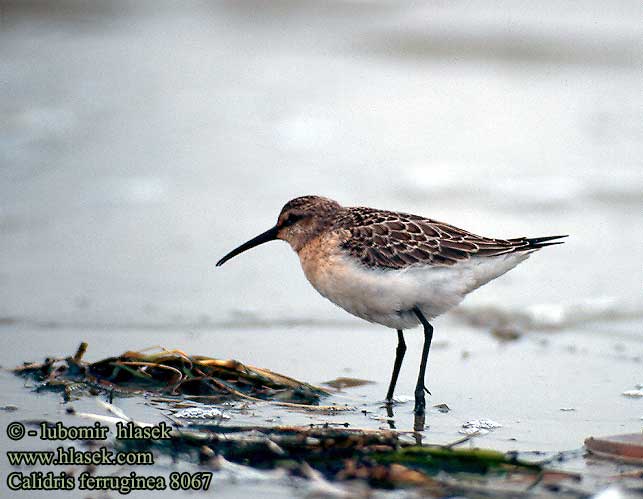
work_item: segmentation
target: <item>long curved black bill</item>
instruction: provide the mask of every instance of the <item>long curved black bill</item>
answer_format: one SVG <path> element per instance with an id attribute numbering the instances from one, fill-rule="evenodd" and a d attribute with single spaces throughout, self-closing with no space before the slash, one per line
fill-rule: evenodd
<path id="1" fill-rule="evenodd" d="M 277 239 L 276 238 L 278 230 L 277 226 L 276 226 L 248 241 L 230 252 L 217 262 L 216 265 L 217 267 L 223 265 L 227 261 L 237 255 L 243 252 L 266 242 Z"/>

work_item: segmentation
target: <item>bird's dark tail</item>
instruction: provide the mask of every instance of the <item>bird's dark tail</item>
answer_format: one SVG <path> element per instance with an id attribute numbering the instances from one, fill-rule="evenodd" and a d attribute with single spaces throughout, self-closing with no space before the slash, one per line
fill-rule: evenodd
<path id="1" fill-rule="evenodd" d="M 568 235 L 558 235 L 556 236 L 551 236 L 532 238 L 528 238 L 524 239 L 528 244 L 527 249 L 537 249 L 548 246 L 552 245 L 563 244 L 565 241 L 554 241 L 555 240 L 563 238 L 568 237 Z M 553 240 L 554 242 L 549 242 Z"/>

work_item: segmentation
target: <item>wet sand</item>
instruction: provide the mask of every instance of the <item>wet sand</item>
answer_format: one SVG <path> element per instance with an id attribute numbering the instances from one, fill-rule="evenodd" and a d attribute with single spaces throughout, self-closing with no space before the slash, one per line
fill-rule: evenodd
<path id="1" fill-rule="evenodd" d="M 433 394 L 428 400 L 429 410 L 422 438 L 425 443 L 445 444 L 458 440 L 463 423 L 473 419 L 490 419 L 503 426 L 473 439 L 471 445 L 506 451 L 538 452 L 537 458 L 582 447 L 585 437 L 639 432 L 643 415 L 643 400 L 623 397 L 621 393 L 639 383 L 643 364 L 641 339 L 635 332 L 636 323 L 599 324 L 557 333 L 531 333 L 515 341 L 501 343 L 484 332 L 446 320 L 437 321 L 435 343 L 431 356 L 427 383 Z M 356 325 L 352 327 L 326 327 L 304 326 L 218 330 L 132 330 L 108 329 L 89 331 L 15 325 L 2 327 L 1 334 L 12 339 L 12 347 L 1 352 L 0 361 L 5 368 L 16 364 L 16 359 L 38 361 L 49 355 L 72 355 L 81 339 L 90 342 L 86 359 L 93 360 L 121 353 L 125 349 L 140 349 L 156 345 L 224 358 L 233 358 L 317 384 L 342 376 L 371 380 L 375 383 L 344 389 L 323 402 L 351 406 L 356 410 L 330 416 L 276 407 L 269 403 L 252 404 L 251 409 L 242 413 L 222 408 L 231 418 L 222 424 L 275 425 L 332 423 L 347 423 L 353 428 L 389 428 L 382 400 L 389 379 L 396 337 L 381 327 Z M 16 412 L 1 411 L 2 426 L 13 420 L 39 419 L 79 422 L 64 412 L 71 405 L 78 411 L 105 413 L 90 397 L 64 404 L 59 393 L 34 393 L 22 379 L 4 371 L 0 378 L 0 406 L 16 405 Z M 394 407 L 394 424 L 399 431 L 413 430 L 412 394 L 421 344 L 419 330 L 407 334 L 408 354 L 398 382 L 397 396 L 408 401 Z M 133 418 L 154 423 L 163 420 L 163 410 L 141 397 L 115 399 L 115 403 Z M 231 494 L 251 494 L 260 476 L 247 475 L 240 481 L 222 473 L 215 480 L 217 491 L 226 490 Z M 590 481 L 601 469 L 577 456 L 560 467 L 588 475 Z M 286 479 L 268 475 L 263 477 L 278 496 L 287 496 L 296 492 Z M 48 445 L 34 440 L 11 443 L 3 433 L 3 448 L 46 449 Z M 163 460 L 153 468 L 156 473 L 167 473 L 175 468 Z M 431 406 L 446 403 L 451 410 L 445 414 Z"/>

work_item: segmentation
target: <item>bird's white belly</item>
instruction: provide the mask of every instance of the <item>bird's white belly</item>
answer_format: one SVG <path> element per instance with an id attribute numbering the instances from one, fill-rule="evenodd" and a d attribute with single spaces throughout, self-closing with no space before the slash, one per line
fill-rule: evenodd
<path id="1" fill-rule="evenodd" d="M 434 318 L 460 303 L 467 293 L 503 274 L 526 258 L 528 254 L 516 254 L 474 258 L 448 267 L 414 266 L 399 270 L 366 267 L 346 256 L 336 253 L 313 263 L 300 255 L 303 268 L 307 278 L 319 293 L 348 312 L 360 318 L 396 329 L 406 329 L 415 327 L 420 323 L 412 309 L 417 306 L 428 319 Z"/>

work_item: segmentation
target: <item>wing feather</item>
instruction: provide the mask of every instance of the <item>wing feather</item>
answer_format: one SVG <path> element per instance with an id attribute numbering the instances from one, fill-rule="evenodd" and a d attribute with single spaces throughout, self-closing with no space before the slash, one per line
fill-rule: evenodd
<path id="1" fill-rule="evenodd" d="M 343 244 L 344 250 L 361 261 L 364 265 L 397 269 L 418 265 L 450 266 L 475 256 L 488 257 L 514 252 L 530 251 L 551 243 L 545 243 L 550 237 L 531 239 L 526 238 L 502 239 L 483 237 L 445 223 L 414 215 L 359 207 L 345 209 L 345 213 L 336 220 L 335 228 L 343 230 L 347 235 Z"/>

